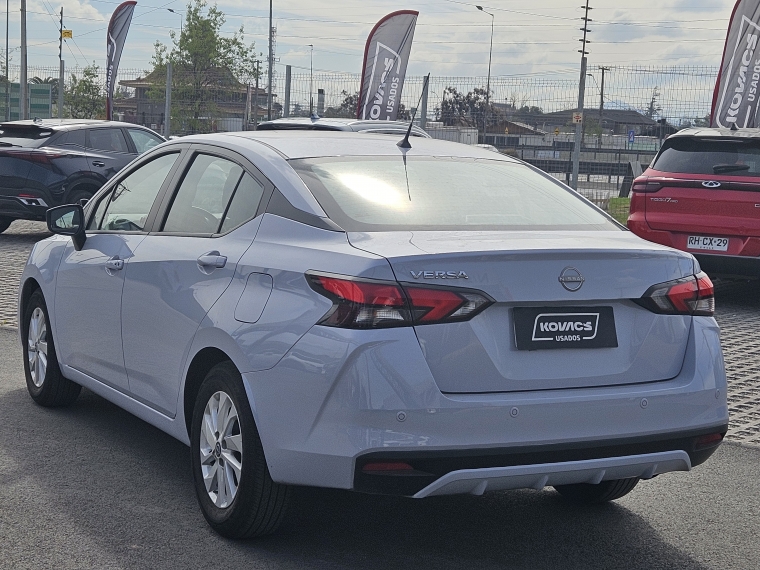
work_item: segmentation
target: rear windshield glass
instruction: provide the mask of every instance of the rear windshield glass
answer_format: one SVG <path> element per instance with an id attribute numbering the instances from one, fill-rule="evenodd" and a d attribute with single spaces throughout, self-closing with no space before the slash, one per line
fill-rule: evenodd
<path id="1" fill-rule="evenodd" d="M 347 231 L 442 230 L 542 230 L 563 229 L 586 230 L 611 230 L 619 228 L 611 219 L 584 201 L 573 192 L 523 164 L 496 160 L 448 158 L 409 158 L 405 161 L 400 157 L 349 157 L 294 160 L 290 162 L 320 203 L 330 218 Z"/>
<path id="2" fill-rule="evenodd" d="M 34 148 L 42 146 L 49 137 L 53 134 L 53 130 L 43 130 L 36 128 L 2 128 L 0 131 L 0 148 L 15 146 L 21 147 Z"/>
<path id="3" fill-rule="evenodd" d="M 679 173 L 713 175 L 723 174 L 730 175 L 760 175 L 760 141 L 742 140 L 711 140 L 695 138 L 676 138 L 666 141 L 663 149 L 653 165 L 654 169 L 664 172 Z"/>

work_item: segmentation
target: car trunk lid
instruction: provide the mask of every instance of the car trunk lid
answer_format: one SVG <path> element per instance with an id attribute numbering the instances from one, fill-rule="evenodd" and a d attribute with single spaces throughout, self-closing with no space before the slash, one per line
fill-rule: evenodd
<path id="1" fill-rule="evenodd" d="M 401 284 L 417 284 L 475 289 L 488 294 L 496 303 L 470 321 L 415 327 L 424 355 L 442 393 L 507 392 L 592 387 L 658 381 L 673 378 L 681 370 L 691 322 L 690 316 L 656 315 L 632 302 L 654 285 L 694 274 L 693 259 L 686 254 L 640 240 L 628 232 L 412 232 L 348 233 L 353 246 L 386 257 Z M 531 308 L 541 313 L 561 314 L 569 311 L 591 313 L 612 312 L 618 347 L 547 350 L 519 350 L 516 345 L 515 309 Z M 574 291 L 578 281 L 560 282 L 560 275 L 575 275 L 574 270 L 582 277 L 581 287 Z"/>

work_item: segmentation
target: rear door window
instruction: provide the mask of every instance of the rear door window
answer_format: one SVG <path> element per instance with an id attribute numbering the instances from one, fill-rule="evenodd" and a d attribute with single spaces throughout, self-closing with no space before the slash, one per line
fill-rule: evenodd
<path id="1" fill-rule="evenodd" d="M 681 137 L 675 137 L 665 142 L 664 147 L 652 166 L 656 170 L 664 172 L 690 174 L 713 175 L 756 176 L 760 175 L 760 141 L 730 139 L 716 140 Z"/>
<path id="2" fill-rule="evenodd" d="M 228 204 L 243 174 L 242 167 L 227 159 L 204 154 L 198 154 L 186 174 L 174 198 L 162 230 L 166 232 L 196 234 L 213 234 L 218 232 Z"/>
<path id="3" fill-rule="evenodd" d="M 52 144 L 57 147 L 78 148 L 83 150 L 86 145 L 86 133 L 84 129 L 79 129 L 64 133 L 62 136 L 57 138 Z"/>
<path id="4" fill-rule="evenodd" d="M 160 144 L 164 141 L 158 137 L 142 129 L 126 129 L 133 142 L 138 154 L 141 154 Z"/>
<path id="5" fill-rule="evenodd" d="M 258 209 L 259 205 L 265 189 L 264 185 L 247 173 L 245 173 L 234 192 L 233 196 L 226 213 L 219 233 L 225 233 L 241 225 L 249 220 L 254 218 Z"/>
<path id="6" fill-rule="evenodd" d="M 125 137 L 121 129 L 115 128 L 101 128 L 97 129 L 90 129 L 88 135 L 89 141 L 88 148 L 99 151 L 125 153 L 129 153 L 129 147 Z"/>

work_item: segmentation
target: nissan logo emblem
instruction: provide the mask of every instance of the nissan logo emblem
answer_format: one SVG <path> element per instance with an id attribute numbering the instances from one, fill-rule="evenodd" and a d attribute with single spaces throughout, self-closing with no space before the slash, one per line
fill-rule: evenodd
<path id="1" fill-rule="evenodd" d="M 717 188 L 721 187 L 721 183 L 717 181 L 704 181 L 706 182 L 702 182 L 703 187 L 708 188 Z"/>
<path id="2" fill-rule="evenodd" d="M 561 273 L 559 277 L 559 281 L 565 289 L 571 292 L 577 292 L 583 285 L 585 279 L 577 269 L 572 267 L 566 267 Z"/>

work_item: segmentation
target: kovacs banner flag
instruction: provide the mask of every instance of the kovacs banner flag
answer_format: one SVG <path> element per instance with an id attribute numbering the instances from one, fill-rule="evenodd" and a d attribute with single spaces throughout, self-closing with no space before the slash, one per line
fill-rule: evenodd
<path id="1" fill-rule="evenodd" d="M 107 39 L 106 92 L 106 119 L 112 120 L 112 109 L 114 86 L 121 56 L 137 1 L 127 1 L 118 6 L 113 14 L 108 27 Z"/>
<path id="2" fill-rule="evenodd" d="M 740 0 L 736 3 L 729 25 L 724 53 L 714 94 L 711 118 L 711 126 L 729 128 L 734 126 L 740 128 L 760 126 L 758 119 L 758 85 L 760 81 L 760 0 Z"/>
<path id="3" fill-rule="evenodd" d="M 357 112 L 357 118 L 366 120 L 393 121 L 397 118 L 418 12 L 405 10 L 391 13 L 379 21 L 370 34 L 366 44 L 360 94 Z"/>

